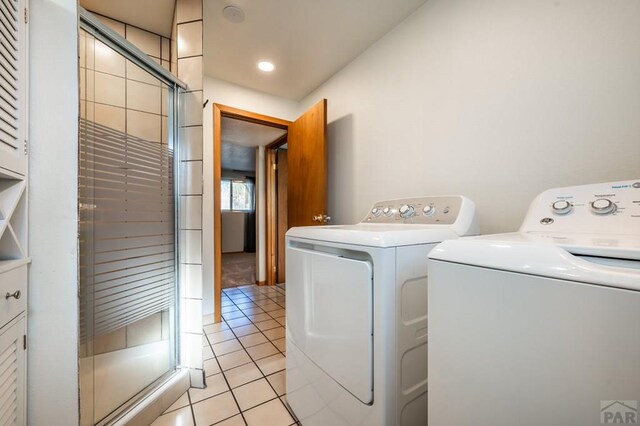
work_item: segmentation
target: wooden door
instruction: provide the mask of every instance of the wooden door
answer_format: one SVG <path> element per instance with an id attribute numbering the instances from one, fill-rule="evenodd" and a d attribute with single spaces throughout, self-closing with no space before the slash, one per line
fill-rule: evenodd
<path id="1" fill-rule="evenodd" d="M 276 155 L 277 159 L 277 167 L 276 171 L 277 175 L 277 246 L 277 266 L 276 283 L 284 283 L 286 279 L 285 274 L 285 234 L 288 229 L 287 218 L 288 214 L 287 191 L 288 172 L 287 153 L 286 149 L 279 148 Z"/>
<path id="2" fill-rule="evenodd" d="M 323 99 L 308 110 L 289 127 L 287 157 L 288 168 L 287 191 L 288 217 L 288 227 L 305 226 L 326 224 L 322 219 L 327 217 L 327 159 L 326 124 L 327 100 Z"/>

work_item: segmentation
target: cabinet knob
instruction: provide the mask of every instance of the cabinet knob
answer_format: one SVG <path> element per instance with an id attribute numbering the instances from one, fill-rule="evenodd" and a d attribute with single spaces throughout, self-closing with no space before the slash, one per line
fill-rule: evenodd
<path id="1" fill-rule="evenodd" d="M 21 291 L 20 290 L 16 290 L 13 294 L 8 292 L 6 293 L 5 298 L 7 300 L 10 298 L 20 299 L 21 295 Z"/>

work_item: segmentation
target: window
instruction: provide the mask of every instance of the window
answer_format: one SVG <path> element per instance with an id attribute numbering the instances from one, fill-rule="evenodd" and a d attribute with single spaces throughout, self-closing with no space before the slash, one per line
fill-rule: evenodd
<path id="1" fill-rule="evenodd" d="M 241 180 L 222 179 L 221 184 L 221 209 L 224 211 L 233 211 L 252 212 L 254 209 L 254 185 L 251 181 Z"/>

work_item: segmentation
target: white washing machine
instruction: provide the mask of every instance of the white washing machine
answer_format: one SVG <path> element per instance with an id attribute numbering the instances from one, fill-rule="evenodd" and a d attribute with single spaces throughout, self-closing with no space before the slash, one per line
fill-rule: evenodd
<path id="1" fill-rule="evenodd" d="M 533 200 L 520 232 L 448 241 L 437 246 L 429 255 L 429 381 L 428 386 L 429 424 L 440 426 L 488 426 L 599 425 L 603 423 L 637 423 L 640 394 L 640 180 L 551 189 Z"/>
<path id="2" fill-rule="evenodd" d="M 287 308 L 287 346 L 286 369 L 287 400 L 303 425 L 423 426 L 426 422 L 427 398 L 427 274 L 426 255 L 437 243 L 448 239 L 477 234 L 474 203 L 461 195 L 393 200 L 376 203 L 363 221 L 355 225 L 293 228 L 287 232 L 286 244 Z"/>

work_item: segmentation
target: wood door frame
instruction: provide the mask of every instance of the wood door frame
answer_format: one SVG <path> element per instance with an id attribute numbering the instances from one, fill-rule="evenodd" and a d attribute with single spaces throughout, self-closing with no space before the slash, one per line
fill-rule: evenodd
<path id="1" fill-rule="evenodd" d="M 278 148 L 287 143 L 288 131 L 286 135 L 265 146 L 265 181 L 266 197 L 265 201 L 266 221 L 266 285 L 276 285 L 277 277 L 274 269 L 275 265 L 274 258 L 277 250 L 276 243 L 278 237 L 277 232 L 277 213 L 275 207 L 277 204 L 277 194 L 276 189 L 277 181 L 276 176 L 277 172 L 274 168 Z"/>
<path id="2" fill-rule="evenodd" d="M 221 322 L 221 294 L 222 288 L 221 277 L 222 273 L 221 264 L 221 257 L 222 253 L 221 246 L 222 241 L 221 236 L 222 229 L 221 224 L 221 164 L 221 136 L 222 130 L 221 121 L 222 117 L 226 117 L 269 126 L 284 129 L 288 132 L 292 122 L 274 117 L 264 115 L 228 106 L 222 104 L 214 103 L 213 106 L 213 204 L 214 226 L 214 322 Z M 267 267 L 269 264 L 269 250 L 267 246 Z M 265 168 L 265 177 L 269 174 Z M 265 160 L 267 158 L 265 149 Z M 267 224 L 269 218 L 267 213 Z M 267 276 L 270 274 L 267 269 Z"/>

